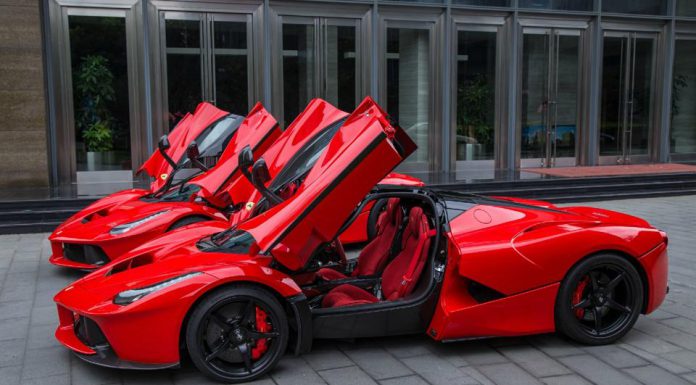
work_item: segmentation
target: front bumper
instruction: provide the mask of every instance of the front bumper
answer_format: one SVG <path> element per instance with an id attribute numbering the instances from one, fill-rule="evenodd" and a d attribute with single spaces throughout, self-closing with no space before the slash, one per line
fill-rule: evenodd
<path id="1" fill-rule="evenodd" d="M 667 295 L 668 289 L 668 262 L 667 241 L 661 243 L 650 251 L 638 259 L 646 274 L 648 286 L 647 295 L 647 303 L 644 310 L 645 315 L 651 313 L 661 305 Z"/>
<path id="2" fill-rule="evenodd" d="M 55 265 L 77 269 L 88 270 L 92 270 L 96 269 L 110 261 L 110 259 L 100 246 L 86 244 L 68 243 L 52 239 L 51 244 L 52 253 L 49 258 L 49 262 Z"/>

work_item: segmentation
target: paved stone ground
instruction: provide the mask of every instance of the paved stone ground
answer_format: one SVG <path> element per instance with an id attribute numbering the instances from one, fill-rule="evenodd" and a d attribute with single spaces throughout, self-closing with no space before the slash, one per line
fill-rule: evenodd
<path id="1" fill-rule="evenodd" d="M 670 234 L 670 294 L 660 310 L 639 320 L 634 330 L 613 346 L 591 347 L 579 346 L 553 335 L 445 344 L 436 343 L 423 336 L 362 340 L 354 343 L 317 341 L 313 353 L 298 357 L 286 356 L 270 377 L 257 381 L 262 384 L 415 384 L 611 384 L 696 384 L 696 256 L 693 251 L 696 238 L 696 196 L 603 202 L 592 205 L 623 211 L 643 217 Z M 0 236 L 0 385 L 5 384 L 199 384 L 208 382 L 187 362 L 181 369 L 147 372 L 110 370 L 86 364 L 61 347 L 54 339 L 53 332 L 57 322 L 52 295 L 80 274 L 57 269 L 47 263 L 49 252 L 45 234 Z"/>

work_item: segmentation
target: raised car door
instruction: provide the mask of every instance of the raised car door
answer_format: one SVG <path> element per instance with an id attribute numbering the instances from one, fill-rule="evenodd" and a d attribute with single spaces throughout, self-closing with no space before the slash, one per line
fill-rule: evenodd
<path id="1" fill-rule="evenodd" d="M 250 146 L 255 157 L 265 152 L 282 134 L 276 119 L 258 102 L 240 125 L 236 133 L 231 139 L 222 153 L 214 168 L 194 178 L 190 183 L 200 186 L 201 190 L 197 195 L 209 200 L 214 200 L 217 195 L 230 184 L 238 184 L 238 179 L 248 186 L 235 186 L 236 188 L 230 190 L 232 201 L 236 203 L 238 199 L 244 200 L 253 188 L 240 172 L 238 161 L 238 154 L 246 145 Z M 235 192 L 242 197 L 234 196 Z M 246 194 L 242 194 L 242 190 L 246 190 Z"/>
<path id="2" fill-rule="evenodd" d="M 166 152 L 176 164 L 185 155 L 187 147 L 194 140 L 211 124 L 229 114 L 228 112 L 221 110 L 209 103 L 204 102 L 199 104 L 193 114 L 187 114 L 179 123 L 168 135 L 170 147 Z M 159 151 L 155 150 L 150 157 L 143 164 L 136 173 L 145 172 L 154 179 L 151 185 L 151 191 L 156 191 L 165 184 L 170 175 L 172 168 Z"/>
<path id="3" fill-rule="evenodd" d="M 359 203 L 375 185 L 416 149 L 415 143 L 397 126 L 392 125 L 386 115 L 374 101 L 368 96 L 346 120 L 323 151 L 294 195 L 262 214 L 239 225 L 239 229 L 250 232 L 262 253 L 270 252 L 277 262 L 292 270 L 298 270 L 305 266 L 319 246 L 331 241 Z"/>

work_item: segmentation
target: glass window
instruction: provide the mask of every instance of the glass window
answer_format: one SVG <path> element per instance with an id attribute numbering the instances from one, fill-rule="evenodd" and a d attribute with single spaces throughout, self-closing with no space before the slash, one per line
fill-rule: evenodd
<path id="1" fill-rule="evenodd" d="M 618 0 L 606 1 L 606 0 L 602 2 L 602 12 L 617 13 L 641 14 L 658 15 L 666 14 L 667 11 L 668 1 L 660 0 Z"/>
<path id="2" fill-rule="evenodd" d="M 495 88 L 496 50 L 496 32 L 470 31 L 458 31 L 457 69 L 457 102 L 456 135 L 456 160 L 472 160 L 493 159 L 494 155 Z"/>
<path id="3" fill-rule="evenodd" d="M 215 102 L 219 108 L 242 115 L 249 109 L 248 92 L 248 75 L 247 24 L 243 22 L 214 21 L 214 38 Z"/>
<path id="4" fill-rule="evenodd" d="M 69 16 L 69 29 L 75 133 L 77 171 L 127 170 L 131 169 L 128 71 L 126 41 L 126 23 L 124 17 Z"/>
<path id="5" fill-rule="evenodd" d="M 173 20 L 167 19 L 165 23 L 168 103 L 169 114 L 168 119 L 170 129 L 174 128 L 179 121 L 189 112 L 194 110 L 202 98 L 202 83 L 200 20 Z"/>
<path id="6" fill-rule="evenodd" d="M 283 116 L 285 128 L 299 114 L 314 95 L 315 51 L 314 24 L 283 24 L 282 41 L 283 93 L 284 106 Z"/>
<path id="7" fill-rule="evenodd" d="M 677 40 L 675 44 L 675 59 L 673 75 L 672 96 L 672 126 L 670 134 L 670 147 L 672 153 L 696 153 L 696 110 L 694 107 L 696 100 L 696 40 Z"/>
<path id="8" fill-rule="evenodd" d="M 489 6 L 506 7 L 510 6 L 510 0 L 452 0 L 452 4 L 470 5 L 479 6 Z"/>
<path id="9" fill-rule="evenodd" d="M 387 111 L 399 124 L 418 146 L 418 150 L 407 159 L 406 163 L 421 162 L 428 162 L 429 148 L 428 144 L 430 115 L 430 53 L 429 30 L 425 29 L 401 28 L 387 28 L 387 50 L 386 54 L 387 76 L 386 82 L 387 98 L 386 105 Z"/>
<path id="10" fill-rule="evenodd" d="M 326 64 L 325 86 L 325 99 L 339 108 L 345 111 L 351 111 L 355 108 L 358 101 L 356 99 L 356 80 L 357 75 L 356 62 L 356 27 L 352 26 L 343 26 L 327 25 L 325 34 L 326 42 L 324 46 L 324 52 Z"/>
<path id="11" fill-rule="evenodd" d="M 677 16 L 685 16 L 696 17 L 696 1 L 692 0 L 678 0 L 677 5 Z"/>
<path id="12" fill-rule="evenodd" d="M 582 11 L 592 11 L 594 0 L 519 0 L 519 7 L 524 8 L 548 9 L 559 10 Z"/>

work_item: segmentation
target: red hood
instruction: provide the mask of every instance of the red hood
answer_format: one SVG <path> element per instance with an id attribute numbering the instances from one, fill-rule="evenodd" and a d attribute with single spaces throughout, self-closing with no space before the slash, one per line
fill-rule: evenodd
<path id="1" fill-rule="evenodd" d="M 188 146 L 195 139 L 211 124 L 229 113 L 219 109 L 207 102 L 202 102 L 197 107 L 193 114 L 188 113 L 168 135 L 170 147 L 166 152 L 175 162 L 179 161 L 185 153 Z M 151 185 L 151 191 L 156 191 L 164 185 L 172 170 L 171 166 L 164 158 L 160 152 L 156 149 L 137 171 L 139 173 L 144 171 L 154 179 Z"/>

